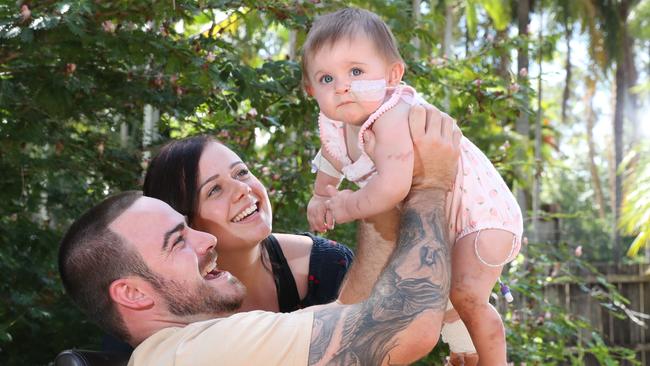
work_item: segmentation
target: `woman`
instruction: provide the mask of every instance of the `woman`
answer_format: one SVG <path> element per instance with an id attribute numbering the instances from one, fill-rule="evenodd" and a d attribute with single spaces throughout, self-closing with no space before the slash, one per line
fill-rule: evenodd
<path id="1" fill-rule="evenodd" d="M 240 311 L 258 310 L 288 312 L 304 307 L 331 302 L 337 297 L 339 288 L 353 258 L 352 252 L 345 246 L 332 241 L 310 235 L 272 234 L 272 211 L 266 189 L 232 150 L 210 136 L 197 136 L 167 143 L 151 162 L 146 175 L 143 190 L 145 195 L 163 200 L 173 208 L 187 217 L 189 225 L 195 229 L 209 232 L 217 237 L 218 266 L 230 272 L 244 283 L 247 289 L 247 296 Z"/>

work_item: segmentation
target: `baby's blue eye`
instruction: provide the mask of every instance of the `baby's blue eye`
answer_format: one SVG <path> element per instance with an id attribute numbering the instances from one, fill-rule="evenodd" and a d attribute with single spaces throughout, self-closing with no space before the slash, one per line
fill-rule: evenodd
<path id="1" fill-rule="evenodd" d="M 327 84 L 333 82 L 333 77 L 329 75 L 325 75 L 321 77 L 320 81 L 323 83 Z"/>
<path id="2" fill-rule="evenodd" d="M 353 68 L 351 71 L 351 74 L 354 76 L 359 76 L 364 72 L 361 69 L 357 68 Z"/>

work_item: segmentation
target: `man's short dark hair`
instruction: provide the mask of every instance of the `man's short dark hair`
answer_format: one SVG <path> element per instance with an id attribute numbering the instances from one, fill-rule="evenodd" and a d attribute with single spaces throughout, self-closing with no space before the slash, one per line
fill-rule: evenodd
<path id="1" fill-rule="evenodd" d="M 140 191 L 128 191 L 111 196 L 87 211 L 71 225 L 60 244 L 59 253 L 59 269 L 61 278 L 66 291 L 84 313 L 106 331 L 128 342 L 130 337 L 129 333 L 110 296 L 109 291 L 110 284 L 117 279 L 136 274 L 148 275 L 150 271 L 139 253 L 119 235 L 109 229 L 109 225 L 143 195 Z"/>

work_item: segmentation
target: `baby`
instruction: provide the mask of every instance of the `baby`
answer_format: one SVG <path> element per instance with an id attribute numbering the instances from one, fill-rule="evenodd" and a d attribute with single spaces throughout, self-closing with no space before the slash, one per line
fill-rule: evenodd
<path id="1" fill-rule="evenodd" d="M 313 196 L 308 206 L 308 219 L 313 230 L 324 231 L 338 223 L 367 218 L 394 208 L 405 198 L 410 189 L 414 160 L 414 153 L 407 122 L 410 106 L 424 102 L 413 88 L 401 82 L 405 67 L 390 29 L 376 14 L 362 9 L 347 8 L 317 18 L 303 46 L 303 82 L 306 92 L 315 98 L 321 110 L 318 122 L 322 147 L 313 162 L 317 172 Z M 482 152 L 467 139 L 462 138 L 458 173 L 452 190 L 447 197 L 447 216 L 452 258 L 452 276 L 450 300 L 462 320 L 445 324 L 442 333 L 443 339 L 450 344 L 453 359 L 459 352 L 466 356 L 466 364 L 476 360 L 476 352 L 482 365 L 506 365 L 506 348 L 504 327 L 500 316 L 487 300 L 505 265 L 518 254 L 523 229 L 521 212 L 512 194 L 494 167 Z M 364 150 L 364 131 L 372 129 L 376 140 L 372 160 Z M 344 177 L 361 187 L 356 191 L 334 189 Z"/>

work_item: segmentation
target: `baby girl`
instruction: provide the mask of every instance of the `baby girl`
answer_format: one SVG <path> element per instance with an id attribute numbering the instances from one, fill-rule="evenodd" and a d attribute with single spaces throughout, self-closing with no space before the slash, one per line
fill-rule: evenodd
<path id="1" fill-rule="evenodd" d="M 373 216 L 396 207 L 407 195 L 411 184 L 414 156 L 407 120 L 410 106 L 424 102 L 413 88 L 401 82 L 405 67 L 390 29 L 376 14 L 361 9 L 347 8 L 317 18 L 303 46 L 303 82 L 306 92 L 315 98 L 320 108 L 319 128 L 322 147 L 314 160 L 317 171 L 314 193 L 308 207 L 308 219 L 313 230 L 324 231 L 336 224 Z M 452 257 L 452 276 L 450 300 L 462 320 L 445 324 L 442 334 L 453 352 L 465 354 L 468 362 L 478 356 L 482 365 L 506 365 L 506 348 L 504 327 L 500 317 L 488 300 L 505 264 L 512 260 L 519 251 L 522 232 L 522 216 L 516 201 L 499 174 L 484 154 L 467 139 L 462 138 L 458 173 L 452 190 L 447 197 L 447 218 Z M 364 151 L 364 131 L 372 129 L 376 140 L 372 160 Z M 359 185 L 358 191 L 335 190 L 343 177 Z"/>

